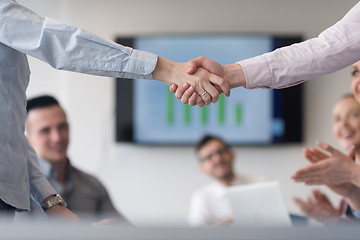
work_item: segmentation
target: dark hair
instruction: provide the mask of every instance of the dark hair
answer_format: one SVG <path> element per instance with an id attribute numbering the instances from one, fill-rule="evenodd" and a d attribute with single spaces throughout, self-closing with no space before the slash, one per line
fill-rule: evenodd
<path id="1" fill-rule="evenodd" d="M 195 147 L 196 152 L 197 152 L 204 146 L 208 143 L 213 140 L 216 140 L 222 143 L 226 148 L 230 148 L 230 145 L 225 142 L 225 141 L 218 137 L 210 135 L 206 135 L 202 137 L 197 143 Z"/>
<path id="2" fill-rule="evenodd" d="M 53 97 L 48 95 L 44 95 L 42 96 L 41 96 L 33 98 L 27 100 L 27 104 L 26 109 L 28 113 L 32 110 L 38 108 L 44 108 L 56 105 L 59 105 L 59 102 Z"/>

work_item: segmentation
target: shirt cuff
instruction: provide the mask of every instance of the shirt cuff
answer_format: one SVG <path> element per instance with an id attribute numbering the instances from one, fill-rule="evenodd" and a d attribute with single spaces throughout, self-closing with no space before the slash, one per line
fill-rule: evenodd
<path id="1" fill-rule="evenodd" d="M 147 52 L 134 49 L 133 49 L 131 53 L 131 55 L 126 75 L 126 78 L 137 79 L 147 79 L 152 80 L 153 78 L 152 73 L 155 69 L 157 62 L 158 56 L 154 54 Z"/>
<path id="2" fill-rule="evenodd" d="M 353 215 L 357 218 L 360 219 L 360 210 L 356 211 L 353 211 Z"/>
<path id="3" fill-rule="evenodd" d="M 243 69 L 245 75 L 246 83 L 246 88 L 250 89 L 257 88 L 267 88 L 271 87 L 272 83 L 272 72 L 267 60 L 265 56 L 261 55 L 256 57 L 244 60 L 238 62 L 236 63 L 240 64 Z"/>

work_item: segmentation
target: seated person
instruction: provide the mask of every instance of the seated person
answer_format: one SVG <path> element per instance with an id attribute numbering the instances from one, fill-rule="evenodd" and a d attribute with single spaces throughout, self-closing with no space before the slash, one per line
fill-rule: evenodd
<path id="1" fill-rule="evenodd" d="M 333 123 L 333 133 L 337 141 L 344 149 L 348 149 L 352 146 L 355 146 L 355 163 L 360 164 L 360 105 L 356 100 L 352 94 L 347 94 L 340 99 L 334 106 L 332 115 Z M 309 217 L 326 224 L 343 223 L 347 220 L 353 222 L 356 220 L 352 211 L 345 200 L 343 198 L 338 207 L 334 207 L 326 195 L 316 188 L 307 200 L 303 200 L 300 198 L 294 198 L 295 201 L 304 213 Z M 315 149 L 305 149 L 305 156 L 311 161 L 316 161 L 329 156 Z"/>
<path id="2" fill-rule="evenodd" d="M 120 221 L 125 223 L 126 221 L 124 217 L 116 211 L 105 188 L 98 179 L 72 166 L 67 154 L 69 139 L 69 124 L 67 120 L 65 112 L 56 99 L 50 96 L 41 96 L 28 100 L 27 105 L 26 134 L 29 142 L 33 147 L 39 157 L 39 165 L 42 172 L 57 192 L 61 194 L 70 209 L 84 220 L 86 218 L 97 221 L 103 220 L 107 221 L 112 220 Z M 32 202 L 30 215 L 39 216 L 41 209 L 35 202 Z"/>
<path id="3" fill-rule="evenodd" d="M 227 187 L 235 185 L 245 184 L 263 181 L 264 179 L 254 177 L 244 176 L 235 173 L 233 167 L 235 156 L 235 154 L 231 147 L 220 138 L 211 136 L 205 136 L 196 144 L 196 149 L 197 155 L 200 161 L 200 170 L 204 173 L 214 178 L 214 181 L 198 190 L 194 193 L 191 198 L 189 216 L 188 220 L 190 225 L 194 227 L 201 226 L 214 226 L 226 224 L 232 221 L 230 206 L 229 203 L 225 197 L 226 193 Z"/>

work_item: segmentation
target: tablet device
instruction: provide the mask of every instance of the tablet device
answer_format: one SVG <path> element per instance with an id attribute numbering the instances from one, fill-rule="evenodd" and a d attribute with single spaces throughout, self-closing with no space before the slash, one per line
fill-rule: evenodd
<path id="1" fill-rule="evenodd" d="M 269 182 L 265 182 L 229 187 L 227 195 L 233 215 L 233 224 L 238 226 L 249 227 L 291 227 L 292 225 L 288 210 L 285 204 L 278 181 L 271 181 Z"/>

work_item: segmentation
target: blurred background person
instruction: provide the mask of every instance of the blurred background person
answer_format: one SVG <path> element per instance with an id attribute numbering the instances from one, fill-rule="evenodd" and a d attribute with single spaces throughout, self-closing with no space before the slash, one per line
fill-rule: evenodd
<path id="1" fill-rule="evenodd" d="M 298 197 L 294 198 L 295 201 L 303 212 L 309 217 L 326 224 L 344 223 L 344 220 L 352 220 L 352 222 L 356 220 L 352 210 L 349 206 L 347 202 L 360 201 L 360 199 L 351 200 L 351 192 L 357 187 L 351 184 L 345 184 L 347 185 L 334 186 L 330 188 L 344 197 L 337 208 L 334 206 L 325 194 L 318 189 L 314 189 L 311 197 L 310 195 L 306 201 Z M 360 105 L 356 100 L 352 94 L 345 94 L 334 106 L 332 115 L 333 129 L 333 133 L 340 146 L 347 150 L 348 149 L 353 146 L 355 147 L 355 163 L 360 164 Z M 330 156 L 314 148 L 310 149 L 304 149 L 305 157 L 311 162 L 320 161 Z"/>
<path id="2" fill-rule="evenodd" d="M 232 216 L 230 206 L 226 196 L 227 187 L 238 185 L 264 181 L 265 178 L 246 176 L 237 174 L 234 170 L 235 153 L 225 141 L 217 137 L 206 135 L 196 144 L 196 152 L 199 159 L 200 168 L 201 172 L 208 175 L 214 179 L 213 182 L 199 189 L 193 193 L 191 198 L 188 219 L 189 225 L 195 227 L 206 226 L 210 227 L 224 225 L 230 223 L 232 220 Z"/>
<path id="3" fill-rule="evenodd" d="M 27 105 L 26 133 L 29 142 L 33 147 L 39 157 L 38 162 L 41 171 L 48 180 L 55 190 L 61 194 L 67 203 L 68 208 L 79 216 L 80 218 L 98 221 L 106 219 L 109 221 L 117 220 L 125 223 L 125 219 L 114 207 L 106 189 L 97 178 L 78 169 L 72 165 L 67 154 L 69 139 L 70 129 L 65 112 L 56 99 L 51 96 L 40 96 L 28 100 Z M 31 201 L 31 214 L 38 216 L 42 212 L 35 202 Z"/>

